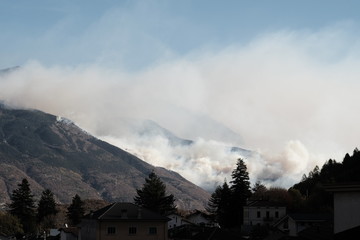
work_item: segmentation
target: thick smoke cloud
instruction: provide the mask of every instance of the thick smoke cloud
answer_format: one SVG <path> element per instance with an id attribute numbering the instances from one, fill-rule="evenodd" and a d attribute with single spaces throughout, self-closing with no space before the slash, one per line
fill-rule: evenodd
<path id="1" fill-rule="evenodd" d="M 47 67 L 36 61 L 29 62 L 17 71 L 0 77 L 0 94 L 5 103 L 19 107 L 35 108 L 71 119 L 87 131 L 133 153 L 154 165 L 161 166 L 177 171 L 190 180 L 208 189 L 225 180 L 231 180 L 230 176 L 238 157 L 245 157 L 252 182 L 258 179 L 273 185 L 288 186 L 300 180 L 301 176 L 330 158 L 339 159 L 358 145 L 360 115 L 357 110 L 359 99 L 359 42 L 342 26 L 336 26 L 316 32 L 280 32 L 264 35 L 245 45 L 233 45 L 215 52 L 202 50 L 168 62 L 160 62 L 150 68 L 135 73 L 92 65 L 74 67 L 60 66 Z M 172 146 L 165 137 L 140 135 L 132 129 L 132 123 L 140 119 L 151 119 L 183 138 L 196 140 L 192 146 Z M 229 151 L 228 146 L 237 146 L 255 151 L 251 156 Z M 222 130 L 213 135 L 216 126 Z"/>

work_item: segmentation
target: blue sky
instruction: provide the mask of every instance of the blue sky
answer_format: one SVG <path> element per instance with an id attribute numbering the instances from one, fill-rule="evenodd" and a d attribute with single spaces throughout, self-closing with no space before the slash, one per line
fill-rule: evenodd
<path id="1" fill-rule="evenodd" d="M 322 28 L 343 22 L 353 23 L 358 32 L 359 15 L 357 11 L 359 5 L 357 1 L 218 1 L 210 0 L 188 1 L 79 1 L 8 1 L 0 0 L 0 19 L 0 43 L 2 47 L 0 62 L 0 67 L 4 68 L 15 65 L 22 65 L 30 60 L 36 60 L 48 66 L 58 65 L 102 64 L 106 66 L 119 67 L 131 70 L 145 67 L 153 64 L 157 61 L 181 56 L 204 49 L 215 50 L 221 49 L 231 45 L 244 45 L 265 33 L 288 30 L 317 31 Z"/>
<path id="2" fill-rule="evenodd" d="M 152 1 L 8 1 L 0 0 L 0 69 L 15 66 L 22 66 L 16 73 L 0 77 L 0 99 L 11 105 L 37 109 L 72 119 L 80 126 L 96 136 L 128 150 L 150 163 L 178 171 L 187 178 L 203 187 L 228 179 L 238 156 L 227 152 L 224 146 L 238 146 L 256 151 L 258 155 L 247 161 L 251 179 L 259 179 L 283 186 L 288 186 L 301 179 L 302 175 L 331 158 L 341 161 L 345 154 L 360 146 L 358 141 L 360 116 L 358 111 L 360 80 L 360 18 L 358 1 L 275 1 L 216 1 L 212 0 Z M 126 123 L 130 119 L 151 119 L 183 138 L 197 140 L 191 148 L 174 148 L 161 138 L 139 138 Z"/>

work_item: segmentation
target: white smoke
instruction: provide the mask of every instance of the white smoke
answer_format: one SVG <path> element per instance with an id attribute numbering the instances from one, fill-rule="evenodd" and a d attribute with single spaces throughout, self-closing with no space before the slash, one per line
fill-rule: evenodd
<path id="1" fill-rule="evenodd" d="M 276 185 L 289 186 L 300 179 L 302 174 L 306 173 L 330 158 L 340 159 L 345 153 L 353 150 L 358 144 L 360 114 L 356 111 L 360 95 L 356 92 L 359 87 L 359 41 L 351 35 L 351 30 L 339 25 L 316 32 L 292 32 L 284 31 L 265 35 L 244 46 L 230 46 L 215 52 L 197 52 L 166 63 L 160 62 L 148 69 L 132 73 L 112 68 L 101 67 L 94 65 L 73 67 L 59 66 L 47 67 L 36 61 L 29 62 L 13 73 L 0 77 L 0 97 L 8 104 L 22 107 L 35 108 L 71 119 L 87 131 L 133 153 L 155 165 L 178 171 L 187 178 L 204 187 L 209 188 L 225 179 L 229 180 L 237 159 L 241 154 L 229 151 L 227 147 L 237 146 L 256 151 L 251 157 L 245 156 L 252 181 L 259 179 Z M 173 146 L 163 137 L 147 137 L 134 134 L 128 123 L 137 119 L 151 119 L 183 138 L 197 140 L 190 146 Z M 205 120 L 194 125 L 196 116 L 203 116 L 227 130 L 209 137 L 217 125 L 205 125 Z M 242 137 L 229 137 L 229 131 Z"/>

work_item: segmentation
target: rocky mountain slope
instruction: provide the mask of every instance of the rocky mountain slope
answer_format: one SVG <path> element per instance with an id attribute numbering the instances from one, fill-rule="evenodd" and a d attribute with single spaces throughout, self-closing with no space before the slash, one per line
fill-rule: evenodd
<path id="1" fill-rule="evenodd" d="M 175 172 L 153 166 L 147 163 L 123 150 L 98 139 L 85 132 L 69 120 L 34 110 L 11 109 L 0 104 L 0 203 L 10 201 L 10 195 L 22 178 L 27 178 L 31 184 L 31 188 L 35 196 L 40 196 L 41 191 L 45 188 L 51 189 L 55 194 L 58 201 L 67 204 L 75 194 L 79 194 L 83 199 L 103 199 L 109 201 L 132 201 L 137 188 L 141 187 L 144 182 L 144 178 L 153 170 L 157 173 L 166 184 L 168 191 L 176 197 L 179 208 L 186 209 L 203 209 L 209 197 L 209 193 L 188 181 Z"/>

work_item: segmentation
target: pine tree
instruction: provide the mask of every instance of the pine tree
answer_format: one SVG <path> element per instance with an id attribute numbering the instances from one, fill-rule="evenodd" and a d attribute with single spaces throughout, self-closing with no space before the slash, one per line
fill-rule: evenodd
<path id="1" fill-rule="evenodd" d="M 145 182 L 142 188 L 136 190 L 138 195 L 134 197 L 135 204 L 159 213 L 165 215 L 174 212 L 176 209 L 174 196 L 171 194 L 166 196 L 166 186 L 157 175 L 153 171 L 149 174 L 148 178 L 145 178 Z"/>
<path id="2" fill-rule="evenodd" d="M 35 223 L 35 212 L 34 210 L 35 206 L 32 193 L 31 194 L 30 185 L 27 179 L 24 178 L 20 184 L 18 184 L 18 188 L 14 190 L 11 196 L 11 202 L 9 206 L 11 214 L 17 217 L 20 221 L 22 225 L 25 234 L 29 234 L 34 233 L 36 224 Z"/>
<path id="3" fill-rule="evenodd" d="M 233 213 L 231 203 L 232 193 L 228 185 L 225 180 L 223 185 L 217 187 L 209 200 L 208 205 L 206 209 L 211 215 L 214 221 L 215 221 L 223 228 L 227 228 L 232 227 L 233 223 Z"/>
<path id="4" fill-rule="evenodd" d="M 251 196 L 249 176 L 247 170 L 247 168 L 244 162 L 240 157 L 237 162 L 236 167 L 233 171 L 232 174 L 231 189 L 233 194 L 232 203 L 233 208 L 236 215 L 236 225 L 240 226 L 242 224 L 243 220 L 243 208 L 246 204 L 247 199 Z"/>
<path id="5" fill-rule="evenodd" d="M 265 198 L 266 193 L 268 189 L 267 189 L 265 185 L 264 185 L 259 181 L 257 181 L 254 185 L 252 189 L 252 198 L 254 198 L 260 200 L 264 198 Z"/>
<path id="6" fill-rule="evenodd" d="M 37 219 L 39 224 L 43 225 L 44 229 L 48 229 L 52 227 L 54 227 L 54 218 L 58 211 L 56 208 L 56 204 L 55 202 L 54 195 L 51 190 L 47 189 L 42 192 L 42 194 L 40 200 L 38 204 L 37 215 Z"/>
<path id="7" fill-rule="evenodd" d="M 73 197 L 71 205 L 67 208 L 67 217 L 68 219 L 71 223 L 71 225 L 75 226 L 81 222 L 82 217 L 83 217 L 85 212 L 84 207 L 84 202 L 83 202 L 78 194 L 77 194 Z"/>

